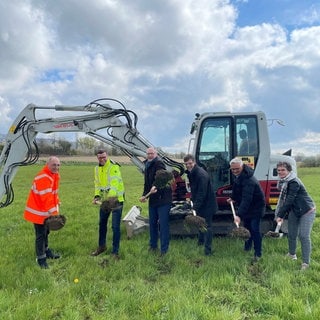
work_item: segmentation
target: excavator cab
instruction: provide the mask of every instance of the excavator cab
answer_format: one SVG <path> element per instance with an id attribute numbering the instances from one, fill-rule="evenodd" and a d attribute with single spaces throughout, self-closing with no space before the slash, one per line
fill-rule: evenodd
<path id="1" fill-rule="evenodd" d="M 227 206 L 226 198 L 230 197 L 232 183 L 234 178 L 231 173 L 229 167 L 229 161 L 235 157 L 240 157 L 247 164 L 257 171 L 256 174 L 262 175 L 263 178 L 258 178 L 261 182 L 266 179 L 269 169 L 270 147 L 267 130 L 266 119 L 262 112 L 233 114 L 227 113 L 205 113 L 201 115 L 198 114 L 192 128 L 196 133 L 194 141 L 194 148 L 193 153 L 198 164 L 206 169 L 212 180 L 214 188 L 217 192 L 217 198 L 219 209 Z"/>
<path id="2" fill-rule="evenodd" d="M 286 152 L 281 155 L 271 155 L 268 128 L 268 121 L 265 115 L 262 111 L 247 113 L 240 113 L 218 112 L 197 114 L 191 128 L 191 133 L 195 135 L 191 140 L 193 143 L 193 153 L 198 164 L 206 169 L 210 176 L 216 193 L 217 201 L 219 210 L 214 216 L 214 232 L 218 234 L 227 234 L 230 227 L 226 221 L 232 221 L 232 216 L 229 205 L 226 200 L 229 198 L 232 192 L 232 185 L 234 177 L 231 173 L 229 163 L 234 157 L 239 157 L 248 165 L 254 169 L 254 175 L 260 183 L 266 199 L 266 212 L 261 225 L 261 231 L 264 233 L 274 227 L 274 209 L 279 197 L 278 180 L 276 166 L 278 162 L 285 161 L 291 164 L 293 171 L 296 171 L 296 161 Z"/>

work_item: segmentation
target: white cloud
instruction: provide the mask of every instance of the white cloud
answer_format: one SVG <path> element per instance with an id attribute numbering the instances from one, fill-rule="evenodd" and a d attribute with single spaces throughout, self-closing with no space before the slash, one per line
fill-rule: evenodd
<path id="1" fill-rule="evenodd" d="M 312 25 L 320 22 L 320 5 L 318 4 L 313 4 L 308 8 L 300 13 L 298 17 L 299 24 L 306 25 L 304 24 Z"/>
<path id="2" fill-rule="evenodd" d="M 5 1 L 0 4 L 1 17 L 0 22 L 0 44 L 1 48 L 0 55 L 0 68 L 1 90 L 9 90 L 15 87 L 19 87 L 29 80 L 35 69 L 41 68 L 45 67 L 48 62 L 50 48 L 51 32 L 46 28 L 44 18 L 41 11 L 32 7 L 28 2 L 13 0 L 15 1 Z"/>
<path id="3" fill-rule="evenodd" d="M 281 118 L 287 123 L 282 135 L 283 143 L 301 144 L 298 136 L 307 129 L 318 134 L 318 119 L 320 114 L 318 85 L 319 81 L 320 26 L 304 26 L 288 31 L 284 26 L 271 22 L 241 27 L 237 26 L 237 9 L 226 0 L 163 0 L 159 1 L 141 0 L 125 2 L 112 0 L 68 1 L 13 0 L 0 3 L 0 97 L 0 127 L 6 130 L 19 111 L 30 102 L 43 105 L 64 104 L 85 104 L 97 98 L 107 97 L 119 99 L 139 115 L 138 129 L 154 144 L 171 147 L 186 146 L 186 138 L 195 112 L 222 111 L 248 111 L 262 109 L 270 118 Z M 319 7 L 314 6 L 309 20 L 316 21 Z M 278 141 L 278 136 L 270 132 L 272 141 Z M 299 113 L 299 121 L 293 117 Z"/>
<path id="4" fill-rule="evenodd" d="M 295 156 L 300 154 L 307 155 L 320 155 L 320 133 L 318 132 L 314 132 L 308 131 L 304 133 L 303 132 L 300 138 L 293 140 L 290 141 L 284 144 L 284 143 L 279 142 L 272 144 L 272 147 L 273 153 L 278 153 L 280 154 L 284 152 L 289 149 L 292 149 L 294 157 Z"/>
<path id="5" fill-rule="evenodd" d="M 7 123 L 11 120 L 10 119 L 8 115 L 10 111 L 10 107 L 7 101 L 5 101 L 5 99 L 0 96 L 0 106 L 1 104 L 0 113 L 0 119 L 4 122 L 2 123 Z"/>

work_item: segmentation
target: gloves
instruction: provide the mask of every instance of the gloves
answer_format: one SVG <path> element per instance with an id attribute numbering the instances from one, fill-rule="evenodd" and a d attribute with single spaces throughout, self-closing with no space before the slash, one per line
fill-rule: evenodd
<path id="1" fill-rule="evenodd" d="M 92 201 L 93 204 L 101 204 L 101 197 L 97 195 L 96 195 Z"/>

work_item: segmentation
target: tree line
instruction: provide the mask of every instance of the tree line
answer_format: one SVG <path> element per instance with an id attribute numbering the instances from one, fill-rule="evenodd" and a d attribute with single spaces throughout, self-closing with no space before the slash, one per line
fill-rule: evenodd
<path id="1" fill-rule="evenodd" d="M 81 137 L 77 138 L 75 142 L 71 142 L 66 139 L 58 137 L 60 138 L 45 139 L 41 138 L 37 139 L 37 144 L 39 151 L 41 155 L 46 155 L 51 154 L 68 156 L 79 155 L 93 155 L 99 149 L 106 149 L 111 156 L 121 156 L 125 155 L 119 148 L 111 147 L 109 145 L 90 137 Z M 302 154 L 298 154 L 298 155 L 294 157 L 300 167 L 320 167 L 320 154 L 312 156 L 306 156 Z M 173 158 L 178 159 L 182 159 L 186 153 L 182 152 L 171 154 L 167 153 L 167 156 Z M 4 142 L 0 144 L 0 153 L 4 146 Z"/>

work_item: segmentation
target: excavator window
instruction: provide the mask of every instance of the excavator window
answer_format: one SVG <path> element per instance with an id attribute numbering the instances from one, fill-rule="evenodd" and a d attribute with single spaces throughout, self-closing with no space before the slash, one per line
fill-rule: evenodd
<path id="1" fill-rule="evenodd" d="M 259 149 L 258 146 L 258 135 L 257 120 L 254 115 L 238 116 L 209 116 L 203 120 L 200 127 L 195 156 L 198 164 L 207 170 L 213 182 L 214 187 L 216 190 L 224 186 L 231 184 L 232 180 L 232 176 L 229 169 L 229 161 L 237 155 L 254 167 L 254 163 L 257 161 Z"/>
<path id="2" fill-rule="evenodd" d="M 237 156 L 249 156 L 258 157 L 258 139 L 257 122 L 255 116 L 248 116 L 246 117 L 242 117 L 236 118 L 236 129 L 237 135 L 236 139 L 237 147 Z"/>
<path id="3" fill-rule="evenodd" d="M 205 168 L 209 174 L 213 182 L 214 188 L 217 189 L 222 186 L 230 183 L 229 170 L 229 162 L 232 158 L 233 153 L 232 142 L 232 124 L 232 119 L 229 117 L 222 117 L 220 118 L 209 118 L 204 121 L 201 126 L 201 129 L 197 146 L 196 157 L 197 163 Z"/>

